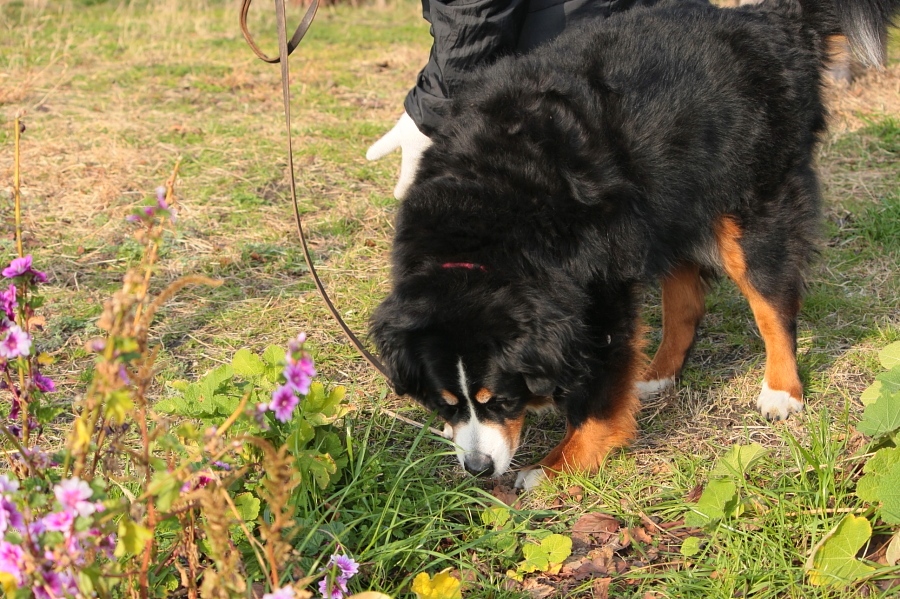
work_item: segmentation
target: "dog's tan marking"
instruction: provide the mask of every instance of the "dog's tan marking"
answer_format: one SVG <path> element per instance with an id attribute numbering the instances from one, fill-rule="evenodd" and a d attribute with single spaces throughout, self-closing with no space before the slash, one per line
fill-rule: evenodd
<path id="1" fill-rule="evenodd" d="M 441 390 L 440 394 L 443 400 L 449 405 L 454 406 L 458 404 L 459 402 L 458 398 L 454 394 L 447 390 Z"/>
<path id="2" fill-rule="evenodd" d="M 626 446 L 635 438 L 637 430 L 636 414 L 641 407 L 635 388 L 635 381 L 640 373 L 646 369 L 646 356 L 644 352 L 644 327 L 639 325 L 631 343 L 633 356 L 630 364 L 618 374 L 611 392 L 611 404 L 602 415 L 589 415 L 577 428 L 568 423 L 565 438 L 539 464 L 548 478 L 552 478 L 558 472 L 573 472 L 596 473 L 612 449 Z"/>
<path id="3" fill-rule="evenodd" d="M 504 424 L 493 424 L 485 423 L 485 426 L 498 430 L 501 434 L 509 448 L 510 455 L 514 454 L 518 447 L 521 431 L 524 425 L 525 419 L 524 412 L 519 418 L 507 420 Z"/>
<path id="4" fill-rule="evenodd" d="M 784 326 L 777 307 L 773 305 L 754 288 L 747 277 L 745 256 L 739 242 L 742 235 L 739 225 L 732 218 L 724 217 L 719 222 L 716 229 L 716 236 L 724 268 L 731 279 L 736 283 L 743 295 L 747 298 L 765 345 L 766 361 L 764 380 L 770 390 L 783 391 L 798 402 L 802 400 L 802 385 L 798 375 L 794 343 L 791 333 Z"/>
<path id="5" fill-rule="evenodd" d="M 481 388 L 476 392 L 475 396 L 475 400 L 479 403 L 483 404 L 488 402 L 494 396 L 489 390 L 485 388 Z"/>
<path id="6" fill-rule="evenodd" d="M 692 264 L 683 264 L 674 269 L 669 275 L 662 280 L 662 306 L 663 334 L 662 341 L 650 365 L 642 377 L 644 381 L 657 381 L 673 379 L 680 373 L 687 353 L 693 343 L 697 326 L 705 313 L 705 287 L 701 278 L 699 266 Z"/>

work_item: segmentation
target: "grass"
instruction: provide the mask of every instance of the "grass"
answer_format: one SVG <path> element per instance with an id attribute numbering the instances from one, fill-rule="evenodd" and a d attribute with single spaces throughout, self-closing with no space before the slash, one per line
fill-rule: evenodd
<path id="1" fill-rule="evenodd" d="M 256 350 L 308 331 L 322 378 L 350 386 L 358 414 L 349 424 L 358 450 L 345 486 L 325 499 L 297 541 L 298 551 L 310 559 L 339 541 L 365 561 L 370 586 L 402 594 L 415 573 L 453 567 L 470 580 L 467 597 L 529 597 L 528 588 L 509 583 L 504 573 L 522 558 L 503 544 L 510 537 L 520 544 L 547 530 L 566 533 L 584 513 L 606 512 L 628 527 L 645 527 L 652 541 L 636 542 L 615 554 L 631 569 L 611 576 L 610 597 L 852 597 L 863 590 L 827 591 L 806 585 L 802 567 L 811 546 L 855 503 L 853 454 L 861 445 L 851 426 L 862 410 L 858 397 L 877 369 L 876 350 L 900 337 L 900 163 L 899 36 L 892 41 L 892 61 L 885 71 L 868 73 L 848 88 L 828 90 L 834 123 L 818 157 L 827 211 L 822 254 L 810 278 L 799 334 L 800 365 L 808 395 L 808 414 L 774 426 L 761 421 L 753 407 L 762 372 L 761 345 L 746 303 L 729 283 L 716 284 L 689 366 L 675 391 L 647 403 L 640 417 L 642 436 L 595 478 L 566 477 L 523 498 L 514 530 L 492 530 L 479 520 L 492 486 L 460 476 L 447 445 L 379 413 L 382 404 L 423 422 L 428 417 L 420 409 L 394 397 L 342 337 L 310 283 L 295 239 L 288 200 L 277 68 L 257 61 L 240 37 L 232 4 L 207 0 L 0 2 L 0 178 L 11 181 L 11 120 L 16 111 L 27 111 L 23 158 L 27 250 L 48 268 L 46 349 L 56 357 L 66 397 L 84 390 L 85 342 L 99 333 L 94 323 L 102 302 L 138 254 L 122 217 L 151 194 L 181 157 L 179 223 L 165 250 L 158 286 L 192 271 L 226 280 L 220 288 L 188 290 L 165 308 L 155 327 L 162 349 L 157 396 L 167 393 L 165 380 L 196 378 L 246 345 Z M 364 161 L 365 148 L 392 125 L 400 112 L 404 94 L 427 55 L 429 39 L 416 2 L 399 0 L 382 7 L 324 7 L 292 62 L 295 148 L 304 217 L 324 282 L 351 327 L 360 332 L 387 287 L 396 156 L 374 163 Z M 770 452 L 743 484 L 757 508 L 708 534 L 701 553 L 689 559 L 677 552 L 685 530 L 655 531 L 642 516 L 660 525 L 683 518 L 694 486 L 704 483 L 710 464 L 735 442 L 764 445 Z M 562 437 L 562 419 L 549 416 L 527 428 L 519 463 L 536 460 Z M 268 51 L 275 48 L 273 19 L 262 2 L 251 13 L 251 28 Z M 594 581 L 541 580 L 560 596 L 592 596 Z M 658 296 L 648 290 L 646 318 L 658 342 Z M 870 596 L 889 595 L 886 582 L 871 581 L 863 589 Z M 13 253 L 8 224 L 0 224 L 3 255 Z M 815 469 L 797 448 L 804 447 L 817 463 L 838 464 L 835 469 Z M 7 211 L 12 197 L 4 182 L 0 204 Z M 301 7 L 291 6 L 291 20 L 299 18 Z"/>

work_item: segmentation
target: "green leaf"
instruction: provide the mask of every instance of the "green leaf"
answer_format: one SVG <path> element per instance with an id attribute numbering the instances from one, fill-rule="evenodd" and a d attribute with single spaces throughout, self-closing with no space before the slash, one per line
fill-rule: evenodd
<path id="1" fill-rule="evenodd" d="M 872 572 L 874 568 L 856 559 L 856 554 L 871 537 L 871 525 L 865 517 L 849 514 L 814 547 L 806 566 L 810 583 L 817 586 L 832 586 L 843 585 L 854 582 Z"/>
<path id="2" fill-rule="evenodd" d="M 217 393 L 224 384 L 232 379 L 234 374 L 234 369 L 229 365 L 223 364 L 210 371 L 198 382 L 200 392 L 204 400 L 210 401 Z"/>
<path id="3" fill-rule="evenodd" d="M 260 500 L 251 493 L 242 493 L 235 496 L 234 502 L 238 512 L 245 523 L 250 523 L 255 522 L 259 515 L 261 504 Z"/>
<path id="4" fill-rule="evenodd" d="M 497 528 L 502 528 L 510 519 L 510 513 L 508 509 L 500 506 L 492 506 L 483 510 L 480 515 L 481 521 L 485 526 Z"/>
<path id="5" fill-rule="evenodd" d="M 143 551 L 146 546 L 153 539 L 153 532 L 149 529 L 133 521 L 126 515 L 119 521 L 118 528 L 118 539 L 115 551 L 115 556 L 120 558 L 129 555 L 136 555 Z"/>
<path id="6" fill-rule="evenodd" d="M 878 488 L 878 494 L 882 503 L 880 514 L 885 523 L 895 525 L 900 524 L 900 463 L 896 463 L 880 477 Z"/>
<path id="7" fill-rule="evenodd" d="M 884 368 L 888 370 L 900 365 L 900 341 L 888 345 L 879 352 L 879 359 Z"/>
<path id="8" fill-rule="evenodd" d="M 267 365 L 280 368 L 286 360 L 286 350 L 282 347 L 274 345 L 269 345 L 264 351 L 262 358 Z"/>
<path id="9" fill-rule="evenodd" d="M 153 476 L 147 490 L 151 494 L 157 496 L 156 506 L 162 512 L 168 512 L 172 504 L 179 497 L 181 484 L 179 480 L 171 473 L 167 471 L 157 471 Z"/>
<path id="10" fill-rule="evenodd" d="M 698 502 L 690 508 L 689 512 L 685 516 L 685 525 L 695 527 L 701 527 L 725 517 L 733 515 L 737 505 L 737 489 L 735 483 L 730 479 L 717 478 L 709 481 Z"/>
<path id="11" fill-rule="evenodd" d="M 747 445 L 736 445 L 730 448 L 718 461 L 716 465 L 710 473 L 710 477 L 717 476 L 730 476 L 738 478 L 742 478 L 753 464 L 766 455 L 767 450 L 757 443 Z"/>
<path id="12" fill-rule="evenodd" d="M 287 438 L 286 443 L 292 452 L 296 453 L 304 449 L 307 445 L 315 436 L 315 430 L 311 424 L 304 418 L 299 418 L 294 420 L 295 426 L 292 432 Z"/>
<path id="13" fill-rule="evenodd" d="M 310 387 L 309 392 L 303 402 L 303 408 L 306 413 L 311 414 L 320 413 L 326 401 L 326 398 L 324 392 L 324 386 L 318 382 L 313 382 Z"/>
<path id="14" fill-rule="evenodd" d="M 550 566 L 549 560 L 547 552 L 541 545 L 533 544 L 527 544 L 523 546 L 523 555 L 525 559 L 517 565 L 519 573 L 529 573 L 537 571 L 543 572 L 547 570 Z"/>
<path id="15" fill-rule="evenodd" d="M 235 373 L 244 377 L 253 378 L 260 376 L 265 372 L 265 362 L 246 348 L 241 348 L 236 352 L 231 361 L 231 365 Z"/>
<path id="16" fill-rule="evenodd" d="M 873 403 L 879 399 L 883 386 L 881 381 L 876 381 L 860 394 L 860 399 L 864 406 L 867 406 Z"/>
<path id="17" fill-rule="evenodd" d="M 561 565 L 563 561 L 571 555 L 572 549 L 572 539 L 566 536 L 558 534 L 552 534 L 542 540 L 540 544 L 546 553 L 548 561 L 552 565 Z"/>
<path id="18" fill-rule="evenodd" d="M 701 538 L 692 536 L 685 539 L 681 546 L 680 553 L 686 557 L 692 557 L 701 551 Z"/>
<path id="19" fill-rule="evenodd" d="M 336 473 L 337 469 L 336 465 L 332 457 L 326 454 L 320 454 L 316 452 L 304 452 L 296 456 L 295 462 L 303 480 L 305 481 L 311 476 L 320 489 L 325 490 L 330 484 L 332 479 L 331 476 Z"/>
<path id="20" fill-rule="evenodd" d="M 109 419 L 111 423 L 118 426 L 124 423 L 130 410 L 134 407 L 130 392 L 124 389 L 120 389 L 110 394 L 106 401 L 104 408 L 104 416 Z"/>
<path id="21" fill-rule="evenodd" d="M 882 393 L 878 400 L 865 408 L 862 419 L 857 426 L 858 431 L 871 437 L 875 437 L 892 432 L 900 427 L 900 394 L 894 393 L 886 394 L 882 388 Z"/>

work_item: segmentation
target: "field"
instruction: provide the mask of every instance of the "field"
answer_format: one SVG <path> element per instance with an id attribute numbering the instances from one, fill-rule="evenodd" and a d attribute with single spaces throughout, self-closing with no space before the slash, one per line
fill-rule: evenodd
<path id="1" fill-rule="evenodd" d="M 809 407 L 801 417 L 770 425 L 754 409 L 764 349 L 746 302 L 727 280 L 716 284 L 689 364 L 675 389 L 643 405 L 640 437 L 632 447 L 611 457 L 604 471 L 594 478 L 562 477 L 526 496 L 509 495 L 514 473 L 501 481 L 477 481 L 461 474 L 449 445 L 382 412 L 382 407 L 429 425 L 429 414 L 395 396 L 345 339 L 312 286 L 295 234 L 288 194 L 279 69 L 256 59 L 241 37 L 235 5 L 206 0 L 140 2 L 0 0 L 0 241 L 4 265 L 15 252 L 12 218 L 13 118 L 24 115 L 21 163 L 25 247 L 48 273 L 42 350 L 54 356 L 61 406 L 83 394 L 92 371 L 84 343 L 102 334 L 96 323 L 104 303 L 142 252 L 124 218 L 163 184 L 179 160 L 177 223 L 165 240 L 153 285 L 156 291 L 182 275 L 195 273 L 222 280 L 222 286 L 188 288 L 159 310 L 151 335 L 161 350 L 150 396 L 160 400 L 177 394 L 172 381 L 194 381 L 245 347 L 257 352 L 307 332 L 321 381 L 347 387 L 352 410 L 343 428 L 366 458 L 341 487 L 310 511 L 306 529 L 327 528 L 336 542 L 298 544 L 295 551 L 327 553 L 340 545 L 365 563 L 359 585 L 404 597 L 415 574 L 452 568 L 469 597 L 890 597 L 900 569 L 888 567 L 857 585 L 831 588 L 811 585 L 802 568 L 812 548 L 846 513 L 867 513 L 853 493 L 867 440 L 853 428 L 864 410 L 859 397 L 880 370 L 878 350 L 900 339 L 900 36 L 893 34 L 888 66 L 826 89 L 833 116 L 818 157 L 826 208 L 823 242 L 800 319 L 799 361 Z M 385 5 L 324 6 L 291 63 L 295 154 L 301 207 L 320 275 L 344 318 L 359 334 L 387 289 L 397 156 L 367 163 L 365 149 L 392 126 L 402 109 L 402 100 L 427 56 L 431 40 L 416 1 L 390 0 Z M 768 451 L 737 486 L 751 508 L 716 527 L 687 529 L 682 520 L 707 480 L 710 467 L 733 446 L 753 443 Z M 506 574 L 522 563 L 521 547 L 545 537 L 546 530 L 574 538 L 573 556 L 558 573 L 539 567 L 516 582 Z M 551 414 L 529 423 L 517 463 L 523 466 L 539 458 L 563 436 L 563 420 Z M 251 12 L 251 28 L 268 53 L 276 52 L 272 7 L 260 1 Z M 512 524 L 490 522 L 483 515 L 495 496 L 514 505 Z M 652 346 L 659 338 L 658 293 L 648 289 L 646 316 Z M 876 561 L 893 529 L 877 523 L 875 536 L 862 555 Z M 66 414 L 44 433 L 49 444 L 62 443 Z M 589 514 L 604 514 L 606 530 L 587 529 Z M 701 538 L 696 554 L 681 550 L 686 538 Z M 303 8 L 291 3 L 288 22 L 299 20 Z"/>

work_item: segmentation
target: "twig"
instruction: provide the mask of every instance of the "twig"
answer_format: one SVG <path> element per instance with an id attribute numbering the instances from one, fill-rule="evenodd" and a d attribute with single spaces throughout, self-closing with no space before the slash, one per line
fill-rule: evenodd
<path id="1" fill-rule="evenodd" d="M 387 408 L 381 407 L 379 411 L 395 419 L 420 429 L 426 428 L 424 424 L 418 422 L 407 418 Z M 443 437 L 443 432 L 431 427 L 426 427 L 429 431 L 436 435 Z"/>

